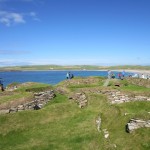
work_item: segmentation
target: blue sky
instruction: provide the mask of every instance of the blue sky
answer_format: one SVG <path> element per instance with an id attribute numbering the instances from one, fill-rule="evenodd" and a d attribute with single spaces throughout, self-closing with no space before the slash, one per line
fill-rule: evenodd
<path id="1" fill-rule="evenodd" d="M 150 65 L 150 0 L 0 0 L 0 66 L 31 65 L 46 64 L 69 65 L 144 65 Z"/>

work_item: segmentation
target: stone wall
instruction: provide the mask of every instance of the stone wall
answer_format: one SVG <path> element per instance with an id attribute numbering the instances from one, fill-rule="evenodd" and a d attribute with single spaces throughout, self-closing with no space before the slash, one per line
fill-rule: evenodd
<path id="1" fill-rule="evenodd" d="M 129 95 L 118 90 L 112 90 L 110 89 L 104 90 L 96 88 L 91 88 L 93 89 L 83 89 L 79 90 L 82 92 L 80 93 L 90 94 L 88 93 L 98 94 L 102 94 L 106 95 L 108 99 L 110 102 L 110 103 L 114 104 L 118 104 L 126 102 L 137 101 L 150 101 L 150 97 L 138 95 L 134 96 L 132 95 L 131 97 L 131 94 Z"/>
<path id="2" fill-rule="evenodd" d="M 73 99 L 78 105 L 81 109 L 82 108 L 86 106 L 87 106 L 88 102 L 87 98 L 85 94 L 86 93 L 81 92 L 83 93 L 79 93 L 71 94 L 73 95 L 69 96 L 69 99 Z"/>
<path id="3" fill-rule="evenodd" d="M 132 119 L 128 122 L 130 123 L 127 123 L 126 127 L 126 131 L 130 133 L 134 131 L 136 129 L 146 127 L 150 127 L 150 120 L 146 121 L 138 119 Z"/>
<path id="4" fill-rule="evenodd" d="M 49 91 L 34 93 L 34 97 L 31 101 L 19 104 L 19 105 L 11 107 L 13 106 L 10 106 L 10 108 L 1 109 L 0 112 L 0 114 L 13 113 L 25 110 L 36 110 L 41 109 L 41 108 L 55 97 L 55 94 L 53 90 L 49 90 Z"/>
<path id="5" fill-rule="evenodd" d="M 109 101 L 113 104 L 117 104 L 126 102 L 137 101 L 150 101 L 150 97 L 142 96 L 136 96 L 130 97 L 129 95 L 119 92 L 121 91 L 111 92 L 111 91 L 105 94 L 108 96 Z"/>

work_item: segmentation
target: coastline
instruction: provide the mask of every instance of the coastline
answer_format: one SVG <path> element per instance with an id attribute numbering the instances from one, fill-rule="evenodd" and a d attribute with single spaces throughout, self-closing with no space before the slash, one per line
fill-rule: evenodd
<path id="1" fill-rule="evenodd" d="M 146 74 L 150 74 L 150 70 L 128 70 L 128 72 L 140 73 L 143 74 L 141 73 Z"/>
<path id="2" fill-rule="evenodd" d="M 124 70 L 126 72 L 136 73 L 141 74 L 149 74 L 150 76 L 150 70 Z M 123 70 L 111 70 L 113 71 L 117 71 L 120 72 L 118 71 L 122 72 Z"/>

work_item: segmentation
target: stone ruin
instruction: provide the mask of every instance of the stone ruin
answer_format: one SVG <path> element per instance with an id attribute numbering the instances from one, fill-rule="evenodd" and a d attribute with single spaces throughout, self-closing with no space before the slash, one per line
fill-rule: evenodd
<path id="1" fill-rule="evenodd" d="M 109 97 L 108 98 L 112 104 L 117 104 L 126 102 L 137 101 L 150 101 L 150 97 L 142 96 L 138 96 L 130 97 L 126 94 L 124 94 L 119 91 L 115 91 L 111 92 L 111 91 L 108 93 L 105 94 Z"/>
<path id="2" fill-rule="evenodd" d="M 46 104 L 50 101 L 56 96 L 53 90 L 49 90 L 49 91 L 34 93 L 34 97 L 31 101 L 27 102 L 24 102 L 23 104 L 23 102 L 16 106 L 12 106 L 9 108 L 2 109 L 0 110 L 0 114 L 14 113 L 17 112 L 25 110 L 37 110 L 42 108 Z"/>
<path id="3" fill-rule="evenodd" d="M 81 89 L 80 91 L 85 94 L 85 93 L 89 94 L 87 93 L 98 94 L 102 94 L 106 95 L 108 99 L 111 104 L 118 104 L 126 102 L 139 101 L 150 101 L 150 97 L 146 96 L 142 96 L 138 95 L 134 96 L 131 96 L 118 90 L 111 90 L 107 89 L 109 90 L 104 90 L 96 88 L 92 88 L 94 89 Z"/>
<path id="4" fill-rule="evenodd" d="M 96 118 L 95 122 L 97 127 L 98 132 L 102 131 L 101 130 L 101 119 L 100 115 Z"/>
<path id="5" fill-rule="evenodd" d="M 49 90 L 51 91 L 40 92 L 38 93 L 34 93 L 34 104 L 35 104 L 34 109 L 37 109 L 35 107 L 38 107 L 40 109 L 41 108 L 56 96 L 53 90 Z"/>
<path id="6" fill-rule="evenodd" d="M 79 108 L 83 108 L 83 107 L 87 106 L 88 102 L 87 98 L 85 94 L 86 93 L 76 93 L 74 94 L 68 98 L 71 99 L 72 99 L 78 104 Z"/>
<path id="7" fill-rule="evenodd" d="M 102 130 L 104 137 L 106 140 L 109 136 L 109 133 L 107 129 L 103 129 L 103 131 L 101 128 L 102 119 L 101 119 L 100 115 L 98 115 L 95 121 L 98 133 L 99 131 L 100 133 Z"/>
<path id="8" fill-rule="evenodd" d="M 138 119 L 132 119 L 127 123 L 126 127 L 126 131 L 129 133 L 130 133 L 139 128 L 148 127 L 150 127 L 150 120 L 146 121 Z"/>
<path id="9" fill-rule="evenodd" d="M 137 101 L 150 101 L 150 97 L 137 95 L 138 96 L 129 96 L 129 95 L 118 90 L 103 90 L 93 89 L 95 90 L 85 91 L 83 92 L 89 92 L 97 94 L 102 94 L 106 95 L 108 99 L 110 102 L 110 103 L 114 104 L 118 104 L 126 102 Z"/>
<path id="10" fill-rule="evenodd" d="M 103 129 L 104 137 L 107 139 L 109 137 L 109 133 L 107 129 Z"/>

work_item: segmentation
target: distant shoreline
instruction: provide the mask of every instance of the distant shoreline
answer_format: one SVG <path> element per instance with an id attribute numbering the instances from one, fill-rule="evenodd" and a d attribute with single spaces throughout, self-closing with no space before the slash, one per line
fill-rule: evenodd
<path id="1" fill-rule="evenodd" d="M 150 74 L 150 70 L 124 70 L 127 72 L 137 73 L 144 74 Z M 118 69 L 118 71 L 119 71 L 119 70 Z"/>
<path id="2" fill-rule="evenodd" d="M 105 70 L 101 69 L 103 70 L 81 70 L 79 69 L 75 70 L 69 69 L 71 70 L 66 69 L 68 70 L 63 70 L 59 69 L 61 70 L 0 70 L 0 72 L 17 72 L 32 71 L 84 71 L 82 72 L 87 71 L 108 71 L 108 69 L 103 69 Z M 113 70 L 110 69 L 109 70 L 117 72 L 122 72 L 124 70 L 126 72 L 136 73 L 143 74 L 150 74 L 150 70 L 136 70 L 138 69 L 133 70 L 119 69 L 113 69 L 115 70 L 111 69 Z"/>

